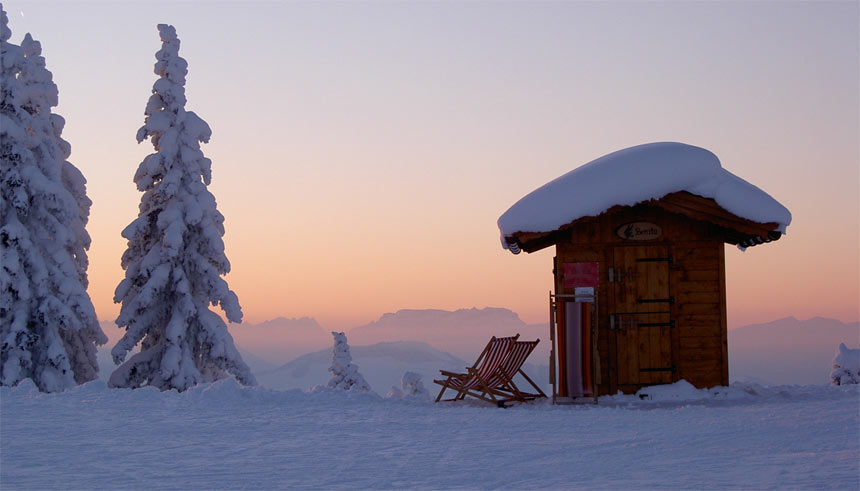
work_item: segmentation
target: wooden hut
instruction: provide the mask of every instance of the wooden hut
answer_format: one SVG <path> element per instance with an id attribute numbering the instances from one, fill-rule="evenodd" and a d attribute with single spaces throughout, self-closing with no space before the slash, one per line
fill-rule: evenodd
<path id="1" fill-rule="evenodd" d="M 550 293 L 552 354 L 550 376 L 556 401 L 623 392 L 632 393 L 645 386 L 670 383 L 683 379 L 701 388 L 728 384 L 726 292 L 724 242 L 744 248 L 778 240 L 792 219 L 788 210 L 763 191 L 723 169 L 717 157 L 705 149 L 677 143 L 656 143 L 637 146 L 610 154 L 578 168 L 527 195 L 499 218 L 503 246 L 515 253 L 533 252 L 555 245 L 554 292 Z"/>

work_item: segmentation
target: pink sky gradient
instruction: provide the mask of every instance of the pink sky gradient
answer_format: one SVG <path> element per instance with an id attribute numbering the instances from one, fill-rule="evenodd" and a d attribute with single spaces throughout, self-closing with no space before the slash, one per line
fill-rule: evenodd
<path id="1" fill-rule="evenodd" d="M 15 43 L 29 30 L 41 44 L 61 93 L 57 112 L 68 120 L 64 136 L 72 145 L 71 161 L 86 175 L 92 201 L 90 292 L 100 318 L 113 319 L 118 311 L 111 294 L 123 275 L 119 265 L 125 242 L 118 234 L 136 215 L 140 195 L 131 182 L 136 166 L 153 148 L 134 140 L 153 81 L 154 53 L 161 47 L 155 26 L 163 22 L 175 25 L 189 69 L 186 106 L 211 124 L 214 137 L 202 150 L 213 162 L 212 190 L 226 219 L 226 252 L 234 268 L 226 279 L 239 296 L 247 321 L 257 322 L 278 316 L 311 316 L 330 329 L 349 329 L 401 308 L 507 307 L 531 323 L 546 321 L 553 250 L 515 256 L 501 248 L 495 220 L 522 195 L 577 166 L 614 150 L 651 141 L 681 141 L 713 150 L 725 168 L 764 189 L 792 211 L 794 220 L 783 240 L 744 252 L 726 248 L 729 327 L 790 316 L 857 320 L 860 294 L 860 199 L 860 128 L 858 3 L 675 2 L 659 3 L 446 3 L 96 2 L 4 1 Z"/>

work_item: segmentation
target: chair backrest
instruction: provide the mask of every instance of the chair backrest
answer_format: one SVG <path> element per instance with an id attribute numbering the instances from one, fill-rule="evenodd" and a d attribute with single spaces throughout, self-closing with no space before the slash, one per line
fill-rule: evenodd
<path id="1" fill-rule="evenodd" d="M 493 336 L 485 349 L 481 354 L 473 367 L 472 367 L 483 380 L 487 380 L 496 374 L 499 368 L 508 358 L 511 350 L 519 336 L 519 333 L 516 336 L 497 338 Z"/>
<path id="2" fill-rule="evenodd" d="M 513 378 L 540 341 L 538 338 L 536 341 L 515 341 L 508 355 L 500 366 L 500 371 L 503 371 L 508 377 Z M 505 381 L 502 377 L 501 373 L 497 372 L 491 382 L 491 386 L 498 386 L 505 385 Z"/>

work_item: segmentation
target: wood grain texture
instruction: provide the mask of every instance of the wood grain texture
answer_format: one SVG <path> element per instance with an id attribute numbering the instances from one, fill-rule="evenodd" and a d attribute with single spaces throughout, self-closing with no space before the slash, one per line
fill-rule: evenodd
<path id="1" fill-rule="evenodd" d="M 581 220 L 551 236 L 544 234 L 542 240 L 556 240 L 556 294 L 573 294 L 572 289 L 564 289 L 559 272 L 565 262 L 599 262 L 596 355 L 598 375 L 598 392 L 603 395 L 622 391 L 633 392 L 646 385 L 674 382 L 683 377 L 698 387 L 728 384 L 725 306 L 724 230 L 711 223 L 690 218 L 654 205 L 639 205 L 635 207 L 618 207 L 603 215 Z M 625 241 L 614 233 L 623 224 L 648 221 L 661 227 L 662 235 L 654 241 Z M 610 316 L 623 321 L 624 328 L 616 321 L 616 329 L 610 329 Z M 608 281 L 611 268 L 615 281 Z"/>

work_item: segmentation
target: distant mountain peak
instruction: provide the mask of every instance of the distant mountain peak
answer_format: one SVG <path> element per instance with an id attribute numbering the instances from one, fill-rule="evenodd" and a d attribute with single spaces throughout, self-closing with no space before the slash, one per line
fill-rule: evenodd
<path id="1" fill-rule="evenodd" d="M 440 319 L 451 318 L 461 318 L 494 316 L 508 318 L 514 320 L 520 320 L 518 314 L 506 308 L 490 307 L 479 308 L 475 307 L 458 309 L 453 311 L 440 309 L 401 309 L 393 313 L 385 313 L 376 321 L 370 323 L 388 321 L 396 319 L 401 320 L 413 318 L 421 319 L 436 318 Z"/>

